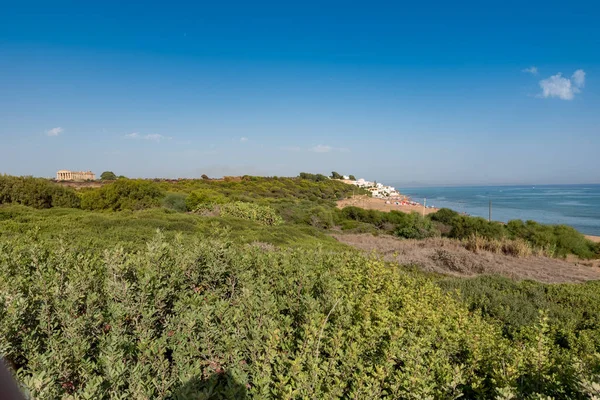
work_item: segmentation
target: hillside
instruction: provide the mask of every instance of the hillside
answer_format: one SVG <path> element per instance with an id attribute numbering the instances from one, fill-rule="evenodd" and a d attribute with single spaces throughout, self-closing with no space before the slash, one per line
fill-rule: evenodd
<path id="1" fill-rule="evenodd" d="M 72 190 L 41 179 L 0 176 L 0 353 L 10 362 L 24 388 L 35 398 L 152 398 L 175 399 L 210 398 L 473 398 L 528 398 L 589 399 L 596 394 L 600 371 L 600 293 L 594 264 L 599 248 L 571 228 L 515 221 L 504 226 L 442 210 L 428 216 L 336 206 L 337 201 L 351 196 L 356 189 L 336 180 L 245 177 L 235 180 L 150 181 L 121 179 L 98 188 Z M 442 271 L 411 257 L 410 248 L 459 252 L 463 255 Z M 474 269 L 469 257 L 487 257 L 488 252 L 506 261 L 505 269 Z M 372 240 L 391 246 L 377 254 L 363 253 L 357 240 Z M 589 281 L 585 283 L 548 284 L 486 275 L 491 272 L 546 282 Z M 544 265 L 543 275 L 528 273 L 526 264 Z M 574 257 L 578 260 L 578 275 L 567 266 Z"/>

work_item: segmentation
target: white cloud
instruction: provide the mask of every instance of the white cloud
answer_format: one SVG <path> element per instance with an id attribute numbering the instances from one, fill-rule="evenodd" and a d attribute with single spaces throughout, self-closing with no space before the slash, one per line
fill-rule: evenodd
<path id="1" fill-rule="evenodd" d="M 63 132 L 64 131 L 63 128 L 59 127 L 56 127 L 46 131 L 47 136 L 53 137 L 57 136 Z"/>
<path id="2" fill-rule="evenodd" d="M 317 153 L 321 153 L 340 152 L 350 152 L 350 149 L 343 147 L 345 148 L 339 148 L 326 145 L 319 144 L 309 149 L 309 151 Z"/>
<path id="3" fill-rule="evenodd" d="M 585 72 L 582 70 L 577 70 L 572 77 L 573 80 L 563 77 L 561 73 L 559 73 L 548 78 L 540 81 L 539 84 L 542 89 L 541 97 L 546 98 L 557 97 L 563 100 L 572 100 L 577 93 L 580 93 L 580 88 L 583 87 L 585 80 Z"/>
<path id="4" fill-rule="evenodd" d="M 327 145 L 323 145 L 319 144 L 320 145 L 315 146 L 310 149 L 310 151 L 318 153 L 327 153 L 332 151 L 333 149 L 332 147 Z"/>
<path id="5" fill-rule="evenodd" d="M 533 75 L 537 75 L 538 73 L 538 68 L 534 66 L 530 66 L 532 67 L 524 69 L 521 71 L 524 72 L 529 73 Z"/>
<path id="6" fill-rule="evenodd" d="M 246 137 L 241 137 L 240 140 L 240 142 L 247 142 L 249 139 Z"/>
<path id="7" fill-rule="evenodd" d="M 130 139 L 143 139 L 156 142 L 159 142 L 163 140 L 169 140 L 173 138 L 159 134 L 153 134 L 141 135 L 137 132 L 134 132 L 129 134 L 124 135 L 125 138 Z"/>
<path id="8" fill-rule="evenodd" d="M 575 71 L 572 77 L 574 83 L 577 87 L 581 88 L 584 86 L 585 82 L 585 73 L 582 69 L 578 69 L 580 70 Z"/>
<path id="9" fill-rule="evenodd" d="M 160 134 L 149 134 L 144 136 L 144 139 L 153 141 L 158 142 L 159 142 L 165 139 L 172 139 L 169 137 L 167 137 Z"/>

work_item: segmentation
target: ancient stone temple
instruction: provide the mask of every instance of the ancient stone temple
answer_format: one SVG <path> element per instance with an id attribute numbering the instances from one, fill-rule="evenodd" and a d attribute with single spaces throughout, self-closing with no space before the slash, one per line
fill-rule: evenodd
<path id="1" fill-rule="evenodd" d="M 94 180 L 96 179 L 95 174 L 90 171 L 77 171 L 59 170 L 56 175 L 56 180 L 61 181 L 81 181 Z"/>

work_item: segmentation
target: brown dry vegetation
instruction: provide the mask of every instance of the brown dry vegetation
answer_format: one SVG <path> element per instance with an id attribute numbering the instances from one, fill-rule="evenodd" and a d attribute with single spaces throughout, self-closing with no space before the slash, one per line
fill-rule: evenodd
<path id="1" fill-rule="evenodd" d="M 338 241 L 368 252 L 374 252 L 382 256 L 387 261 L 397 262 L 404 265 L 415 265 L 425 271 L 466 277 L 484 274 L 497 274 L 516 279 L 529 279 L 547 283 L 580 282 L 600 279 L 600 268 L 596 262 L 585 262 L 578 260 L 564 260 L 542 256 L 527 255 L 527 250 L 519 256 L 510 249 L 494 251 L 487 250 L 482 247 L 475 249 L 472 241 L 461 241 L 445 238 L 433 238 L 422 240 L 407 240 L 385 235 L 374 236 L 370 234 L 337 234 L 333 235 Z M 516 243 L 505 243 L 505 245 L 519 247 Z"/>

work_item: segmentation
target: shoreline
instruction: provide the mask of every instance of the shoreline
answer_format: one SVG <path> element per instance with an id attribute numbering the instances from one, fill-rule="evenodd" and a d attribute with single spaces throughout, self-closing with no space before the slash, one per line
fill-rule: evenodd
<path id="1" fill-rule="evenodd" d="M 406 213 L 417 212 L 426 215 L 437 212 L 440 208 L 424 208 L 423 204 L 413 205 L 396 205 L 395 202 L 400 202 L 397 200 L 387 200 L 391 203 L 387 205 L 385 199 L 369 197 L 362 195 L 357 195 L 350 198 L 337 201 L 337 207 L 341 209 L 347 206 L 353 206 L 369 210 L 375 210 L 387 212 L 394 210 Z M 600 243 L 600 236 L 586 234 L 582 233 L 585 237 L 587 239 L 595 243 Z"/>

